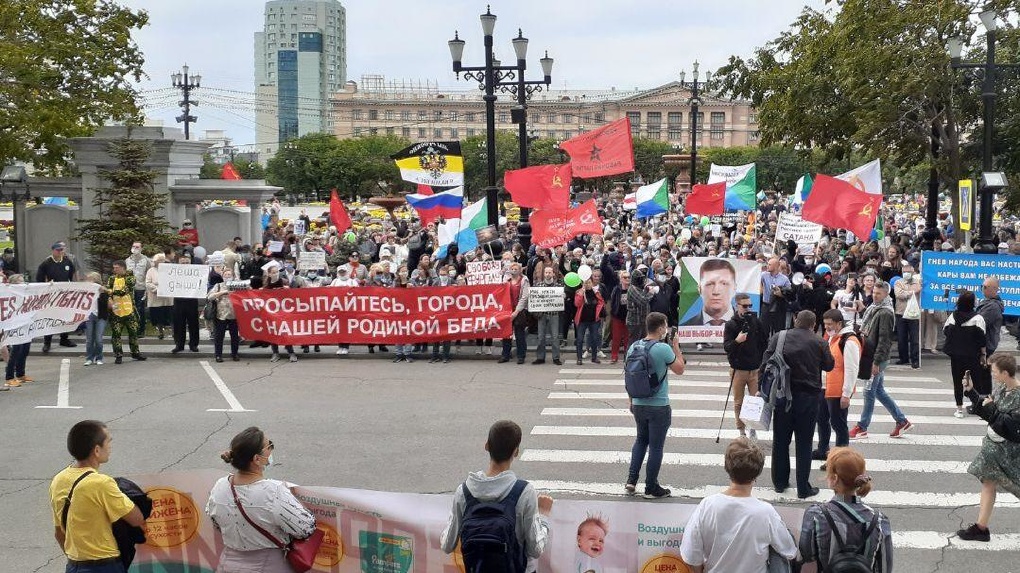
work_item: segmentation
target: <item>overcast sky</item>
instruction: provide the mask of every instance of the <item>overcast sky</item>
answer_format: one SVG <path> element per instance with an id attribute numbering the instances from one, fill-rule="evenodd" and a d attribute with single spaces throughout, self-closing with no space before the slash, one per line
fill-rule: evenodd
<path id="1" fill-rule="evenodd" d="M 647 89 L 678 79 L 678 73 L 698 59 L 702 70 L 714 70 L 725 63 L 731 54 L 750 56 L 755 48 L 776 37 L 792 23 L 806 4 L 820 8 L 823 0 L 492 0 L 492 12 L 498 16 L 495 33 L 496 55 L 507 63 L 514 58 L 510 41 L 520 26 L 529 40 L 529 60 L 534 80 L 539 72 L 538 60 L 545 49 L 554 60 L 554 87 L 576 89 Z M 456 28 L 466 42 L 465 65 L 481 65 L 483 55 L 479 15 L 485 10 L 485 1 L 443 0 L 428 3 L 412 0 L 346 0 L 347 26 L 347 79 L 358 81 L 363 74 L 382 74 L 389 80 L 437 81 L 441 87 L 469 87 L 468 82 L 457 82 L 452 71 L 447 43 Z M 145 71 L 149 77 L 141 86 L 142 91 L 170 88 L 170 74 L 186 63 L 202 76 L 202 85 L 248 93 L 254 92 L 253 34 L 263 28 L 264 3 L 259 0 L 119 0 L 123 5 L 149 11 L 150 24 L 135 36 L 146 58 Z M 224 129 L 237 145 L 255 142 L 254 113 L 244 105 L 228 106 L 220 98 L 216 104 L 202 105 L 202 89 L 194 94 L 200 105 L 194 112 L 200 119 L 191 129 L 200 134 L 206 129 Z M 149 116 L 175 126 L 177 98 L 166 91 L 149 95 L 164 107 L 147 110 Z"/>

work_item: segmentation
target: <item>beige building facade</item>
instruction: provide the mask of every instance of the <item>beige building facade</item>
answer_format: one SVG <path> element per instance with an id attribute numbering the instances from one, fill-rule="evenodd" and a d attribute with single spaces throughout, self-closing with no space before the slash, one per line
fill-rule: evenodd
<path id="1" fill-rule="evenodd" d="M 332 117 L 336 136 L 341 139 L 372 134 L 401 136 L 414 141 L 437 140 L 457 140 L 485 133 L 485 108 L 481 92 L 476 89 L 459 91 L 443 90 L 433 86 L 416 87 L 373 81 L 366 87 L 350 80 L 332 99 Z M 676 81 L 648 90 L 637 91 L 597 90 L 553 90 L 536 92 L 528 103 L 528 130 L 533 136 L 563 140 L 624 117 L 630 118 L 633 136 L 666 141 L 686 150 L 691 144 L 691 92 Z M 757 113 L 746 102 L 729 100 L 701 94 L 702 103 L 699 107 L 698 148 L 758 145 Z M 496 129 L 516 131 L 518 126 L 511 121 L 511 110 L 516 104 L 508 94 L 501 94 L 496 105 Z"/>

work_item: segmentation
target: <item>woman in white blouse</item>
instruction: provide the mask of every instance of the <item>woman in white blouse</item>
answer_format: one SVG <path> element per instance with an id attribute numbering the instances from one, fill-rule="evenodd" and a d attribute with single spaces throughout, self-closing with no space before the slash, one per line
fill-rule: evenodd
<path id="1" fill-rule="evenodd" d="M 293 539 L 305 539 L 315 531 L 315 518 L 295 497 L 283 481 L 264 478 L 265 470 L 271 463 L 274 445 L 258 427 L 249 427 L 232 438 L 230 450 L 221 455 L 222 459 L 236 468 L 236 473 L 220 479 L 212 488 L 205 510 L 222 536 L 224 546 L 216 573 L 291 573 L 291 569 L 277 541 L 285 545 Z M 239 510 L 235 501 L 235 493 L 247 517 L 275 539 L 271 539 L 252 525 Z"/>

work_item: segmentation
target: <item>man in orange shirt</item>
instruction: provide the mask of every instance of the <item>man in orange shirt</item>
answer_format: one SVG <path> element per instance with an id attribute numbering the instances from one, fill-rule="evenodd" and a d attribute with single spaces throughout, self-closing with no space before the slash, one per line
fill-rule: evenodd
<path id="1" fill-rule="evenodd" d="M 819 405 L 817 424 L 818 428 L 818 448 L 814 454 L 820 455 L 823 460 L 828 452 L 831 433 L 836 433 L 836 447 L 849 446 L 848 411 L 851 398 L 855 390 L 862 351 L 861 341 L 853 331 L 853 324 L 845 324 L 842 312 L 837 309 L 830 309 L 823 314 L 823 322 L 830 350 L 836 366 L 825 375 L 824 396 L 824 405 Z M 840 343 L 845 337 L 845 343 Z"/>

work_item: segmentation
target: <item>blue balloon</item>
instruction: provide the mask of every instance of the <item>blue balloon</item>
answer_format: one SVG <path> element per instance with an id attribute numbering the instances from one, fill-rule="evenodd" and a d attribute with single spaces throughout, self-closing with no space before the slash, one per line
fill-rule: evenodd
<path id="1" fill-rule="evenodd" d="M 869 240 L 873 241 L 878 240 L 878 233 L 877 229 L 872 229 L 869 236 Z"/>
<path id="2" fill-rule="evenodd" d="M 818 275 L 823 275 L 827 273 L 831 273 L 831 268 L 828 264 L 822 263 L 817 265 L 815 271 Z"/>
<path id="3" fill-rule="evenodd" d="M 901 279 L 901 277 L 899 276 L 894 276 L 889 280 L 890 289 L 894 288 L 897 281 Z"/>

